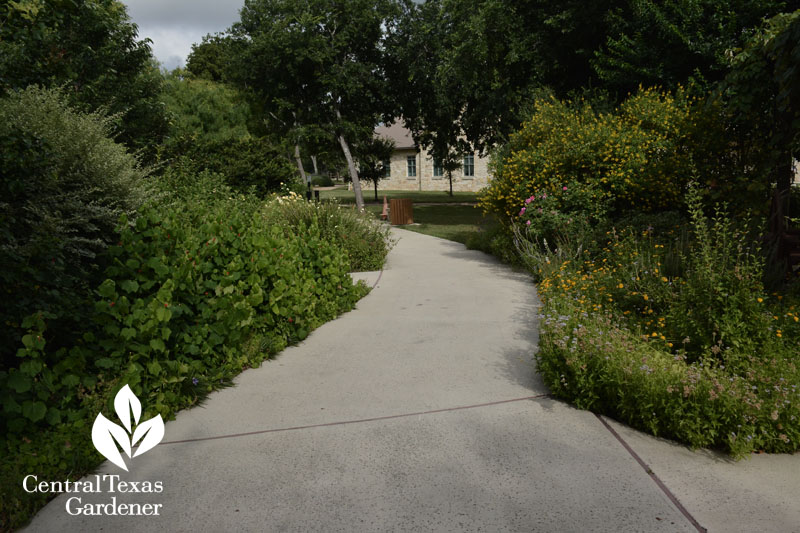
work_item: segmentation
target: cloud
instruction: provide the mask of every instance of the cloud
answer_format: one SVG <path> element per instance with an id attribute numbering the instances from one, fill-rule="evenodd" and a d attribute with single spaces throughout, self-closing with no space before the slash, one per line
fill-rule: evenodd
<path id="1" fill-rule="evenodd" d="M 187 28 L 157 26 L 144 28 L 140 27 L 139 39 L 148 38 L 152 41 L 151 45 L 154 55 L 165 68 L 172 69 L 184 65 L 193 43 L 200 42 L 202 36 L 209 32 L 202 33 L 199 28 Z"/>
<path id="2" fill-rule="evenodd" d="M 152 40 L 152 47 L 154 55 L 166 68 L 171 69 L 184 64 L 192 44 L 201 42 L 203 36 L 226 30 L 239 18 L 239 11 L 243 4 L 243 0 L 170 0 L 166 3 L 162 0 L 122 0 L 128 9 L 128 13 L 132 21 L 138 25 L 140 38 L 148 38 Z"/>
<path id="3" fill-rule="evenodd" d="M 243 0 L 171 0 L 167 2 L 160 0 L 125 0 L 130 15 L 138 23 L 144 25 L 178 24 L 186 26 L 198 26 L 218 25 L 227 26 L 237 18 L 239 9 L 243 6 Z"/>

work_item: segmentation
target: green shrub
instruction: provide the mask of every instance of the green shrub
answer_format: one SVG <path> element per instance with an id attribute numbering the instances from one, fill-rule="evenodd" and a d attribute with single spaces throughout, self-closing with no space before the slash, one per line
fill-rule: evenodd
<path id="1" fill-rule="evenodd" d="M 16 366 L 14 351 L 23 332 L 20 324 L 21 318 L 39 310 L 47 312 L 51 318 L 51 337 L 57 344 L 63 340 L 64 335 L 86 319 L 84 296 L 95 281 L 104 250 L 112 242 L 116 242 L 115 228 L 121 213 L 132 214 L 150 196 L 144 182 L 147 172 L 125 148 L 111 140 L 111 120 L 97 113 L 87 114 L 72 110 L 58 91 L 33 88 L 10 93 L 0 101 L 0 276 L 2 280 L 4 305 L 0 307 L 0 369 Z"/>
<path id="2" fill-rule="evenodd" d="M 582 100 L 575 102 L 540 99 L 535 102 L 533 115 L 499 152 L 493 163 L 495 176 L 480 197 L 480 205 L 504 221 L 516 220 L 526 198 L 547 194 L 555 210 L 566 213 L 582 213 L 592 220 L 602 219 L 605 214 L 618 215 L 629 211 L 652 212 L 681 208 L 686 185 L 696 176 L 705 176 L 708 199 L 732 198 L 741 203 L 763 208 L 767 195 L 766 181 L 753 178 L 746 154 L 737 151 L 737 145 L 729 140 L 720 111 L 715 106 L 693 99 L 683 89 L 673 93 L 643 88 L 610 112 L 596 110 L 600 107 Z"/>
<path id="3" fill-rule="evenodd" d="M 771 314 L 767 312 L 764 302 L 766 296 L 762 281 L 765 265 L 758 243 L 745 228 L 736 228 L 731 214 L 721 207 L 717 208 L 714 218 L 709 221 L 703 213 L 699 192 L 693 188 L 687 196 L 691 218 L 694 240 L 688 257 L 684 258 L 686 272 L 676 299 L 668 308 L 667 321 L 675 332 L 685 333 L 684 348 L 691 353 L 706 353 L 711 349 L 721 364 L 733 365 L 732 355 L 757 353 L 774 333 Z"/>
<path id="4" fill-rule="evenodd" d="M 360 213 L 350 206 L 342 206 L 335 202 L 307 202 L 298 195 L 293 194 L 279 198 L 268 212 L 268 223 L 282 225 L 295 230 L 316 221 L 322 238 L 338 244 L 345 252 L 348 262 L 349 271 L 370 271 L 379 270 L 383 265 L 392 243 L 389 238 L 389 228 L 367 213 Z"/>
<path id="5" fill-rule="evenodd" d="M 172 164 L 180 174 L 191 176 L 204 171 L 214 172 L 224 176 L 226 183 L 235 190 L 241 192 L 252 192 L 259 196 L 264 197 L 273 192 L 279 191 L 284 184 L 292 182 L 299 183 L 296 171 L 280 150 L 262 138 L 243 138 L 209 139 L 188 137 L 175 142 L 170 152 L 161 155 L 166 158 L 172 158 Z"/>
<path id="6" fill-rule="evenodd" d="M 319 187 L 329 187 L 334 185 L 333 180 L 329 176 L 325 175 L 321 175 L 317 176 L 314 176 L 311 180 L 312 185 Z"/>
<path id="7" fill-rule="evenodd" d="M 349 278 L 347 254 L 336 243 L 322 238 L 318 220 L 312 217 L 291 227 L 268 223 L 274 206 L 236 196 L 216 179 L 209 175 L 198 178 L 197 189 L 216 192 L 216 197 L 201 199 L 200 194 L 188 198 L 179 208 L 160 209 L 144 207 L 132 228 L 123 217 L 119 243 L 108 249 L 109 265 L 94 297 L 92 323 L 69 349 L 63 347 L 54 353 L 47 349 L 46 315 L 35 315 L 26 321 L 29 330 L 17 355 L 21 367 L 0 373 L 7 430 L 14 434 L 40 424 L 45 428 L 80 414 L 81 397 L 98 386 L 98 379 L 112 388 L 116 382 L 127 383 L 160 414 L 168 416 L 187 399 L 187 384 L 193 377 L 210 384 L 231 376 L 290 343 L 304 339 L 313 328 L 351 308 L 361 294 Z M 256 334 L 269 346 L 269 351 L 246 355 L 241 348 Z"/>
<path id="8" fill-rule="evenodd" d="M 562 254 L 579 254 L 593 240 L 592 227 L 604 220 L 604 213 L 598 208 L 591 216 L 579 207 L 586 198 L 586 190 L 572 191 L 562 185 L 560 199 L 546 193 L 534 194 L 526 199 L 518 215 L 519 223 L 513 227 L 517 229 L 516 240 L 519 244 L 535 243 L 542 252 L 556 251 Z M 519 232 L 520 228 L 525 230 L 524 239 Z M 566 203 L 568 207 L 560 207 Z"/>
<path id="9" fill-rule="evenodd" d="M 104 279 L 92 294 L 90 319 L 78 329 L 70 346 L 53 347 L 49 340 L 49 315 L 41 312 L 27 317 L 22 325 L 28 330 L 17 353 L 18 368 L 0 371 L 0 477 L 9 480 L 0 503 L 0 516 L 6 524 L 18 524 L 44 500 L 21 493 L 21 476 L 32 471 L 53 479 L 76 479 L 101 461 L 88 442 L 91 420 L 125 383 L 130 385 L 152 416 L 158 413 L 167 418 L 228 382 L 234 375 L 306 336 L 317 326 L 352 308 L 368 289 L 362 284 L 354 285 L 349 275 L 350 262 L 343 242 L 322 235 L 337 213 L 302 202 L 308 214 L 291 223 L 274 223 L 285 211 L 286 200 L 261 200 L 236 194 L 216 175 L 206 173 L 192 179 L 169 172 L 163 193 L 141 210 L 133 225 L 122 217 L 118 243 L 108 248 Z"/>
<path id="10" fill-rule="evenodd" d="M 500 225 L 493 225 L 488 230 L 480 229 L 476 232 L 472 233 L 467 237 L 465 245 L 468 249 L 482 251 L 488 254 L 493 255 L 505 263 L 511 265 L 518 266 L 522 265 L 520 258 L 515 249 L 513 235 Z"/>

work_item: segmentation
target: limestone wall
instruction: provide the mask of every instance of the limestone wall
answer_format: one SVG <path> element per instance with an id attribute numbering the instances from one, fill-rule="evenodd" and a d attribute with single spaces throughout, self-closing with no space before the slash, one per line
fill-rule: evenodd
<path id="1" fill-rule="evenodd" d="M 446 176 L 434 177 L 433 172 L 433 160 L 426 151 L 418 152 L 412 149 L 396 150 L 391 159 L 391 176 L 380 181 L 378 190 L 421 190 L 426 191 L 449 190 L 449 181 Z M 463 176 L 463 168 L 453 172 L 453 190 L 476 192 L 486 186 L 491 178 L 488 171 L 488 158 L 482 158 L 474 155 L 474 177 Z M 407 160 L 409 156 L 414 157 L 416 162 L 416 176 L 408 176 L 408 167 Z"/>

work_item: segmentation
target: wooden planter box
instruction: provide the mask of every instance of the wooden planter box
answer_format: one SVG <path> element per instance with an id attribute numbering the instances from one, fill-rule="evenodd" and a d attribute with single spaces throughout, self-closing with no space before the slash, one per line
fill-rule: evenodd
<path id="1" fill-rule="evenodd" d="M 392 225 L 405 225 L 413 223 L 413 203 L 411 199 L 390 199 L 390 221 Z"/>

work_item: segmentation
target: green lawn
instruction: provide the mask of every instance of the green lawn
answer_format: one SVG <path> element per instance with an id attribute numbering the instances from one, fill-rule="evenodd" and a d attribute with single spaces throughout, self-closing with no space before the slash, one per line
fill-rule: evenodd
<path id="1" fill-rule="evenodd" d="M 378 190 L 378 201 L 382 206 L 384 195 L 387 199 L 398 198 L 410 198 L 416 203 L 473 203 L 477 201 L 477 193 L 471 192 L 454 192 L 454 196 L 450 196 L 447 191 L 406 191 Z M 320 199 L 336 199 L 343 203 L 355 203 L 355 197 L 353 191 L 348 191 L 346 185 L 333 190 L 324 190 L 320 191 Z M 374 194 L 374 190 L 368 187 L 363 190 L 363 194 L 365 203 L 375 203 Z"/>
<path id="2" fill-rule="evenodd" d="M 468 239 L 497 225 L 496 221 L 490 216 L 484 216 L 482 210 L 474 206 L 450 205 L 443 204 L 428 206 L 414 206 L 413 211 L 414 225 L 399 226 L 404 229 L 458 242 L 466 244 Z M 366 205 L 366 210 L 378 216 L 382 210 L 382 204 Z"/>
<path id="3" fill-rule="evenodd" d="M 476 205 L 447 205 L 469 203 L 474 204 L 477 200 L 477 193 L 467 192 L 455 192 L 452 197 L 445 191 L 379 191 L 379 201 L 375 203 L 373 190 L 364 190 L 365 209 L 378 217 L 382 211 L 384 194 L 388 199 L 397 198 L 410 198 L 414 203 L 413 212 L 414 224 L 400 227 L 405 229 L 466 244 L 468 240 L 477 241 L 474 237 L 480 236 L 498 225 L 494 217 L 485 215 Z M 354 193 L 347 190 L 346 185 L 333 190 L 320 191 L 320 199 L 336 199 L 342 203 L 355 203 Z M 438 204 L 436 205 L 417 205 L 419 204 Z"/>

